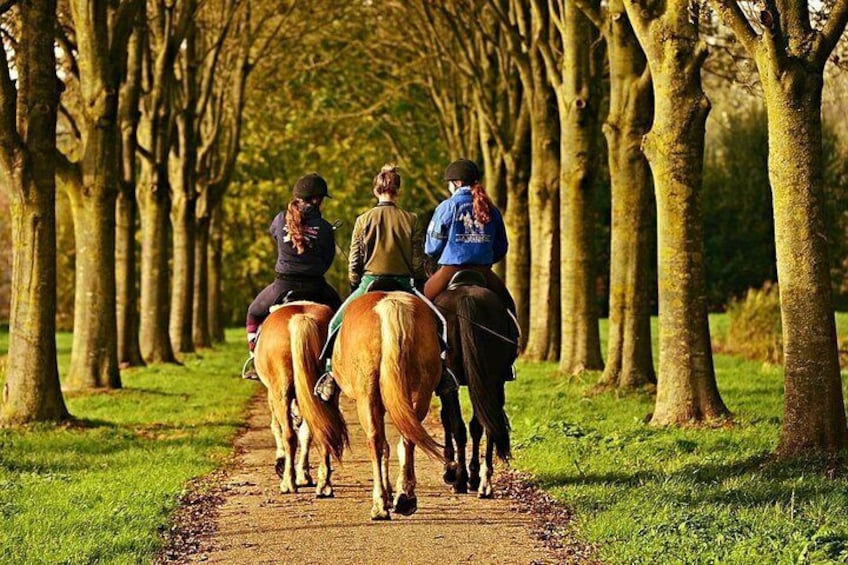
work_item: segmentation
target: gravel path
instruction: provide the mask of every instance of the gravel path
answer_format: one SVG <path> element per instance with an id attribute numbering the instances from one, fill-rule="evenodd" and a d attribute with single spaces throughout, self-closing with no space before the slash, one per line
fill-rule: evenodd
<path id="1" fill-rule="evenodd" d="M 191 554 L 179 556 L 175 561 L 232 564 L 319 564 L 352 563 L 442 564 L 467 562 L 514 564 L 563 562 L 563 554 L 550 549 L 537 538 L 545 537 L 545 516 L 534 515 L 527 511 L 528 504 L 505 498 L 479 500 L 475 494 L 453 495 L 441 480 L 441 465 L 420 454 L 416 458 L 418 513 L 408 517 L 393 514 L 391 522 L 370 522 L 369 517 L 371 502 L 371 478 L 365 438 L 357 419 L 353 402 L 343 398 L 342 406 L 350 429 L 352 450 L 346 452 L 344 461 L 336 466 L 333 477 L 335 499 L 316 499 L 312 488 L 302 487 L 297 495 L 283 495 L 278 492 L 278 480 L 274 470 L 274 441 L 268 425 L 269 415 L 263 391 L 252 403 L 249 418 L 249 429 L 236 441 L 237 457 L 235 467 L 227 474 L 214 499 L 217 511 L 197 513 L 190 521 L 215 519 L 214 527 L 207 523 L 197 529 L 208 533 L 199 535 Z M 438 411 L 432 409 L 426 425 L 436 438 L 441 440 Z M 389 438 L 391 446 L 396 446 L 397 432 L 390 426 Z M 398 467 L 393 452 L 391 472 L 395 478 Z M 524 498 L 516 488 L 510 488 L 513 497 Z M 503 472 L 503 466 L 496 463 L 496 477 Z M 556 513 L 548 506 L 545 515 Z M 499 480 L 495 487 L 504 488 Z"/>

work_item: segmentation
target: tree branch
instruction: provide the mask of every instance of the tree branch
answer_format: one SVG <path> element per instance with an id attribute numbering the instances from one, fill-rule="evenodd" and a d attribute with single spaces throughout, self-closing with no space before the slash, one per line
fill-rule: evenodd
<path id="1" fill-rule="evenodd" d="M 821 31 L 817 36 L 812 53 L 812 61 L 823 68 L 828 58 L 835 48 L 845 29 L 848 24 L 848 0 L 836 0 L 836 1 Z"/>
<path id="2" fill-rule="evenodd" d="M 6 13 L 13 7 L 17 4 L 19 0 L 8 0 L 0 4 L 0 17 Z"/>
<path id="3" fill-rule="evenodd" d="M 605 30 L 606 26 L 606 21 L 600 10 L 585 0 L 573 0 L 575 5 L 598 30 L 602 35 L 606 36 Z"/>

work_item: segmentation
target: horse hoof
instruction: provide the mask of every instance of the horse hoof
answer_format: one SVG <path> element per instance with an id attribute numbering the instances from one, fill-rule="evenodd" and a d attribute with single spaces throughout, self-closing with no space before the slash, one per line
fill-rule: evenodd
<path id="1" fill-rule="evenodd" d="M 333 489 L 331 485 L 328 484 L 324 486 L 316 488 L 316 497 L 320 499 L 334 498 L 334 493 Z"/>
<path id="2" fill-rule="evenodd" d="M 446 484 L 453 485 L 457 480 L 457 464 L 454 462 L 445 464 L 444 470 L 443 479 Z"/>
<path id="3" fill-rule="evenodd" d="M 466 482 L 462 481 L 458 481 L 452 485 L 452 492 L 458 494 L 466 494 L 468 491 L 468 486 Z"/>
<path id="4" fill-rule="evenodd" d="M 296 494 L 297 488 L 292 482 L 283 480 L 280 485 L 280 492 L 283 494 Z"/>
<path id="5" fill-rule="evenodd" d="M 275 471 L 278 477 L 282 479 L 283 475 L 285 464 L 285 457 L 277 457 L 275 464 Z"/>
<path id="6" fill-rule="evenodd" d="M 417 511 L 417 497 L 409 497 L 404 493 L 400 493 L 395 501 L 394 506 L 395 512 L 396 512 L 405 516 L 409 516 Z"/>
<path id="7" fill-rule="evenodd" d="M 479 489 L 480 481 L 480 477 L 478 477 L 472 476 L 471 478 L 470 476 L 468 483 L 469 487 L 472 491 L 476 491 Z"/>
<path id="8" fill-rule="evenodd" d="M 388 511 L 383 509 L 371 509 L 371 521 L 383 521 L 390 520 L 390 515 Z"/>
<path id="9" fill-rule="evenodd" d="M 493 490 L 491 484 L 485 486 L 478 491 L 478 498 L 483 499 L 489 499 L 493 497 Z"/>

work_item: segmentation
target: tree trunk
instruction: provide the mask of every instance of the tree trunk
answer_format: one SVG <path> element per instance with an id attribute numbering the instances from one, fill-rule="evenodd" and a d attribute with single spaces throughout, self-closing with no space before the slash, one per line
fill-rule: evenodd
<path id="1" fill-rule="evenodd" d="M 504 217 L 509 243 L 509 251 L 506 257 L 506 283 L 516 304 L 516 314 L 521 331 L 520 348 L 526 348 L 530 319 L 530 242 L 528 196 L 528 189 L 530 162 L 530 130 L 528 112 L 522 111 L 516 126 L 519 130 L 516 134 L 516 141 L 512 152 L 504 157 L 504 165 L 506 181 L 507 203 Z"/>
<path id="2" fill-rule="evenodd" d="M 767 106 L 769 137 L 769 173 L 773 194 L 776 250 L 782 321 L 785 375 L 784 418 L 778 452 L 787 457 L 810 451 L 835 453 L 848 446 L 848 436 L 840 373 L 826 240 L 823 236 L 823 178 L 821 101 L 823 75 L 794 60 L 789 69 L 779 73 L 762 56 L 758 62 Z"/>
<path id="3" fill-rule="evenodd" d="M 685 0 L 674 0 L 664 5 L 665 13 L 648 22 L 638 5 L 625 3 L 631 21 L 640 21 L 635 29 L 648 59 L 654 87 L 655 112 L 652 129 L 644 138 L 643 147 L 654 177 L 657 203 L 658 243 L 659 330 L 660 358 L 656 405 L 651 423 L 655 425 L 680 424 L 725 417 L 729 415 L 716 386 L 708 325 L 704 275 L 703 231 L 701 211 L 701 197 L 705 123 L 710 106 L 701 86 L 700 71 L 708 50 L 699 42 L 697 27 L 691 23 Z"/>
<path id="4" fill-rule="evenodd" d="M 116 166 L 116 139 L 113 116 L 111 128 L 103 127 L 96 122 L 89 124 L 84 157 L 82 163 L 83 186 L 69 186 L 69 193 L 74 221 L 75 246 L 76 252 L 73 344 L 69 372 L 64 386 L 71 389 L 106 388 L 121 388 L 117 353 L 116 285 L 114 264 L 115 256 L 115 216 L 117 192 Z"/>
<path id="5" fill-rule="evenodd" d="M 195 242 L 195 270 L 193 300 L 193 341 L 196 348 L 211 348 L 212 342 L 209 326 L 209 258 L 208 253 L 210 233 L 210 219 L 207 214 L 198 219 L 197 228 L 197 236 Z"/>
<path id="6" fill-rule="evenodd" d="M 176 361 L 168 332 L 169 310 L 169 280 L 168 247 L 170 198 L 168 193 L 167 172 L 161 171 L 143 162 L 141 180 L 138 195 L 141 217 L 142 245 L 141 276 L 141 314 L 140 335 L 142 356 L 147 363 L 172 363 Z"/>
<path id="7" fill-rule="evenodd" d="M 219 207 L 213 212 L 210 238 L 211 244 L 212 256 L 208 266 L 208 273 L 209 281 L 208 285 L 209 291 L 208 305 L 210 333 L 214 343 L 224 343 L 225 339 L 222 298 L 223 294 L 223 231 L 222 227 L 223 219 L 223 210 Z"/>
<path id="8" fill-rule="evenodd" d="M 170 337 L 175 351 L 185 353 L 194 351 L 192 336 L 193 324 L 193 310 L 192 306 L 195 272 L 195 214 L 196 200 L 192 197 L 188 198 L 179 190 L 174 190 L 174 195 L 171 213 L 171 221 L 173 232 L 173 259 L 170 322 Z"/>
<path id="9" fill-rule="evenodd" d="M 553 90 L 543 79 L 536 78 L 537 87 L 532 91 L 531 116 L 531 173 L 528 191 L 531 266 L 530 279 L 530 319 L 525 356 L 532 360 L 557 360 L 560 349 L 559 198 L 560 155 L 559 130 L 556 100 Z M 545 73 L 544 68 L 535 68 L 534 73 Z M 536 67 L 543 67 L 544 63 L 539 63 Z"/>
<path id="10" fill-rule="evenodd" d="M 117 295 L 118 359 L 120 366 L 140 366 L 144 364 L 139 342 L 138 284 L 136 248 L 136 226 L 138 214 L 138 206 L 136 200 L 136 138 L 141 72 L 141 42 L 137 31 L 129 42 L 127 69 L 127 78 L 121 86 L 119 93 L 120 169 L 121 178 L 116 213 L 116 273 Z"/>
<path id="11" fill-rule="evenodd" d="M 480 143 L 483 160 L 483 183 L 489 196 L 499 209 L 505 210 L 506 196 L 505 182 L 502 158 L 496 142 L 484 119 L 480 118 Z M 493 269 L 498 276 L 505 280 L 506 270 L 506 260 L 493 265 Z M 483 110 L 478 110 L 478 114 L 484 114 Z"/>
<path id="12" fill-rule="evenodd" d="M 116 268 L 118 343 L 118 359 L 120 366 L 144 366 L 139 341 L 138 288 L 136 266 L 136 237 L 137 205 L 135 197 L 135 188 L 133 184 L 128 191 L 123 189 L 118 197 L 116 219 Z"/>
<path id="13" fill-rule="evenodd" d="M 609 5 L 609 30 L 606 36 L 609 56 L 610 76 L 610 110 L 604 129 L 607 142 L 612 197 L 609 330 L 607 362 L 600 384 L 620 388 L 637 388 L 656 381 L 652 355 L 649 294 L 650 232 L 652 225 L 653 189 L 650 168 L 641 148 L 642 138 L 650 128 L 653 112 L 653 100 L 644 54 L 635 37 L 621 0 L 613 0 Z"/>
<path id="14" fill-rule="evenodd" d="M 598 321 L 593 243 L 595 219 L 594 214 L 594 180 L 599 131 L 598 116 L 602 96 L 595 74 L 594 57 L 596 33 L 592 24 L 573 2 L 567 2 L 562 37 L 564 46 L 561 67 L 562 80 L 557 93 L 561 129 L 560 140 L 561 165 L 560 178 L 561 306 L 562 310 L 561 325 L 562 338 L 560 356 L 560 371 L 569 374 L 576 374 L 588 370 L 603 370 Z"/>

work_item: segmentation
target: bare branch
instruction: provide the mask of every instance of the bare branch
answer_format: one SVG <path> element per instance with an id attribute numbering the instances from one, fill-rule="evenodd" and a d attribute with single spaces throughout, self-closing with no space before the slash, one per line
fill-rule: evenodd
<path id="1" fill-rule="evenodd" d="M 823 68 L 828 58 L 835 48 L 845 29 L 848 24 L 848 0 L 836 0 L 834 5 L 824 26 L 816 39 L 812 54 L 812 61 Z"/>
<path id="2" fill-rule="evenodd" d="M 749 56 L 753 56 L 755 51 L 758 36 L 751 26 L 750 23 L 739 5 L 737 0 L 714 0 L 713 4 L 725 24 L 730 27 L 736 37 L 746 50 Z"/>
<path id="3" fill-rule="evenodd" d="M 573 0 L 575 5 L 598 30 L 603 35 L 605 35 L 606 23 L 605 19 L 600 10 L 595 6 L 591 4 L 586 0 Z"/>

